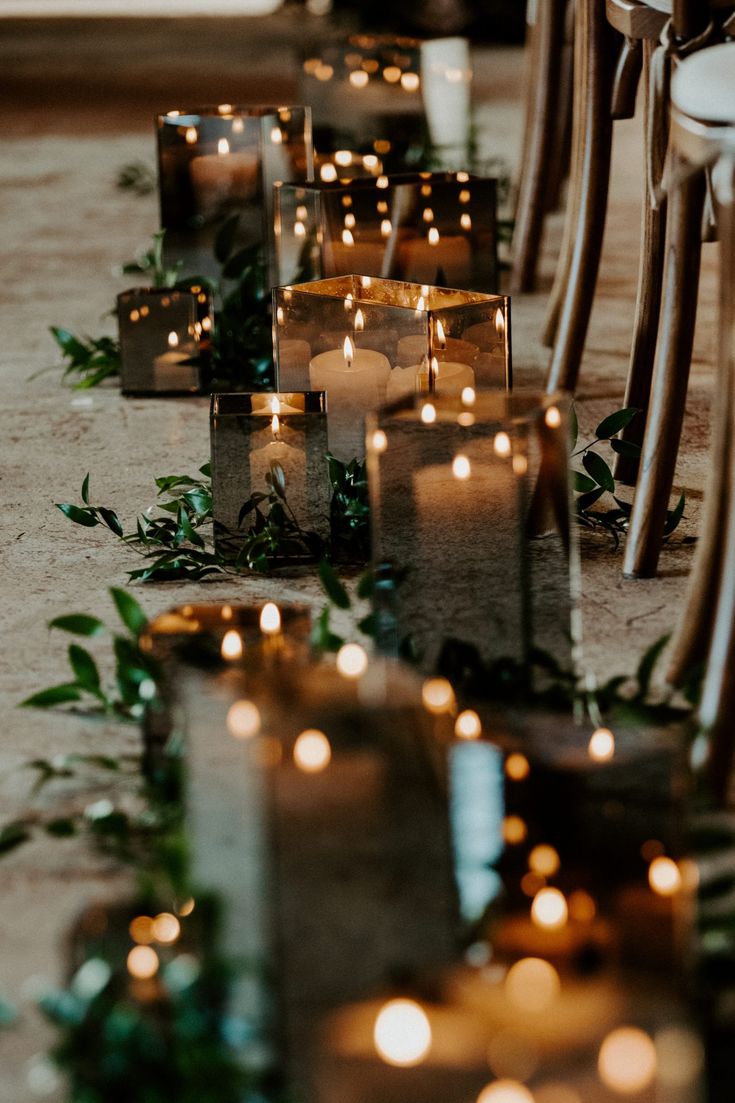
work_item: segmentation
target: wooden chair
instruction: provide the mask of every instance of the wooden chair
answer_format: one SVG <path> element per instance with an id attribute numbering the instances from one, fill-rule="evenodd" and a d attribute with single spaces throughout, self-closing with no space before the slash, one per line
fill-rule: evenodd
<path id="1" fill-rule="evenodd" d="M 516 209 L 510 289 L 512 294 L 534 290 L 545 213 L 558 207 L 561 186 L 568 170 L 572 92 L 573 0 L 530 0 L 527 11 L 526 92 L 526 112 L 521 172 Z"/>
<path id="2" fill-rule="evenodd" d="M 718 371 L 715 384 L 714 427 L 704 518 L 687 598 L 675 644 L 668 679 L 677 685 L 691 668 L 706 659 L 706 671 L 699 720 L 710 736 L 709 771 L 710 789 L 721 803 L 726 802 L 735 751 L 735 41 L 704 50 L 680 64 L 672 83 L 672 144 L 681 172 L 693 170 L 718 160 L 712 173 L 720 241 L 720 301 Z"/>

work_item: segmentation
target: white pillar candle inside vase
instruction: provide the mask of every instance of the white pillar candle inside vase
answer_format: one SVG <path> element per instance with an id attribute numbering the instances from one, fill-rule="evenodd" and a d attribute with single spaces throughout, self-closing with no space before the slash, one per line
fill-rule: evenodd
<path id="1" fill-rule="evenodd" d="M 421 44 L 421 59 L 422 93 L 431 142 L 442 167 L 460 169 L 465 168 L 470 134 L 470 91 L 472 75 L 468 40 L 455 37 L 431 40 Z"/>
<path id="2" fill-rule="evenodd" d="M 364 415 L 384 402 L 390 367 L 388 359 L 376 350 L 355 347 L 350 337 L 346 336 L 342 348 L 320 353 L 312 359 L 309 366 L 310 384 L 313 389 L 327 391 L 329 406 L 328 431 L 330 451 L 339 459 L 347 462 L 364 454 Z"/>

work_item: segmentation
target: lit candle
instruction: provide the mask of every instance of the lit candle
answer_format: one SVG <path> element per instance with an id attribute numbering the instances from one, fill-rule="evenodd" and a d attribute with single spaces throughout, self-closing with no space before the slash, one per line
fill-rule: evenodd
<path id="1" fill-rule="evenodd" d="M 404 280 L 415 282 L 427 282 L 432 284 L 437 282 L 437 275 L 441 269 L 443 285 L 454 287 L 467 287 L 472 281 L 472 253 L 470 243 L 466 237 L 459 235 L 440 235 L 439 230 L 433 226 L 425 237 L 405 239 L 400 248 L 400 255 Z"/>
<path id="2" fill-rule="evenodd" d="M 188 390 L 197 385 L 198 381 L 198 372 L 195 366 L 189 362 L 196 354 L 196 350 L 191 346 L 193 342 L 188 342 L 182 347 L 178 333 L 171 330 L 167 338 L 168 351 L 155 357 L 153 362 L 154 388 L 164 390 Z"/>
<path id="3" fill-rule="evenodd" d="M 253 198 L 257 190 L 259 166 L 258 153 L 245 151 L 231 152 L 229 141 L 224 137 L 217 142 L 217 153 L 197 156 L 190 162 L 190 173 L 193 187 L 199 208 L 206 215 L 213 215 L 225 203 L 231 201 L 245 201 Z"/>
<path id="4" fill-rule="evenodd" d="M 330 449 L 337 458 L 347 461 L 364 454 L 364 436 L 363 419 L 366 412 L 383 404 L 391 365 L 385 355 L 375 350 L 356 347 L 348 335 L 341 349 L 334 349 L 319 354 L 312 359 L 309 366 L 310 385 L 312 390 L 327 390 L 329 407 L 328 432 Z"/>
<path id="5" fill-rule="evenodd" d="M 307 516 L 306 458 L 304 433 L 288 424 L 288 415 L 302 413 L 276 395 L 270 395 L 267 405 L 253 411 L 255 415 L 270 418 L 268 426 L 254 434 L 250 454 L 250 485 L 254 491 L 263 492 L 267 491 L 266 477 L 270 472 L 273 464 L 277 463 L 283 470 L 285 479 L 287 500 L 298 521 L 303 524 Z"/>

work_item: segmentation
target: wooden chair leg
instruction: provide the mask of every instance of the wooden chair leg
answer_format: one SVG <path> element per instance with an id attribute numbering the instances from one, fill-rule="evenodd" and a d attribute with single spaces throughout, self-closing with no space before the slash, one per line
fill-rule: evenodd
<path id="1" fill-rule="evenodd" d="M 546 204 L 546 183 L 553 150 L 558 111 L 564 24 L 565 0 L 545 0 L 538 5 L 537 20 L 532 32 L 535 40 L 532 50 L 535 61 L 535 72 L 531 74 L 533 94 L 529 100 L 530 122 L 517 208 L 513 247 L 514 255 L 510 286 L 512 294 L 532 290 L 534 283 Z"/>
<path id="2" fill-rule="evenodd" d="M 550 173 L 547 182 L 545 211 L 549 213 L 560 209 L 563 185 L 569 174 L 571 150 L 573 81 L 574 4 L 573 0 L 565 0 L 564 29 L 564 38 L 561 51 L 557 116 L 554 132 L 554 143 L 551 156 Z"/>
<path id="3" fill-rule="evenodd" d="M 721 580 L 728 573 L 727 566 L 733 563 L 732 550 L 723 554 L 723 540 L 727 517 L 735 516 L 735 483 L 732 472 L 735 452 L 735 205 L 720 204 L 717 212 L 720 231 L 720 306 L 718 368 L 714 391 L 717 400 L 713 404 L 714 422 L 703 516 L 686 601 L 675 639 L 667 679 L 672 685 L 681 685 L 690 671 L 706 659 L 712 640 L 712 629 L 716 615 L 725 624 L 735 619 L 735 610 L 732 606 L 725 612 L 719 613 Z M 721 698 L 721 691 L 714 688 L 715 678 L 721 679 L 723 672 L 719 655 L 713 655 L 708 672 L 711 699 Z M 729 709 L 729 730 L 735 729 L 735 711 L 731 702 Z M 735 170 L 731 184 L 735 189 Z M 713 712 L 718 715 L 719 705 Z"/>
<path id="4" fill-rule="evenodd" d="M 671 492 L 685 406 L 696 316 L 701 244 L 701 222 L 705 190 L 704 174 L 698 173 L 676 188 L 669 200 L 663 303 L 647 424 L 644 437 L 639 480 L 634 500 L 625 552 L 623 572 L 626 578 L 654 577 L 657 568 L 669 498 Z"/>
<path id="5" fill-rule="evenodd" d="M 577 33 L 586 45 L 583 69 L 578 87 L 582 96 L 584 149 L 581 167 L 579 203 L 573 234 L 571 261 L 547 382 L 550 393 L 560 389 L 574 391 L 592 306 L 605 226 L 612 140 L 611 95 L 616 36 L 606 19 L 604 0 L 578 0 Z"/>
<path id="6" fill-rule="evenodd" d="M 641 242 L 634 326 L 624 406 L 637 408 L 640 412 L 621 434 L 621 439 L 640 446 L 643 440 L 650 394 L 660 312 L 666 224 L 666 207 L 663 201 L 656 209 L 652 208 L 647 178 L 644 182 L 642 209 Z M 649 143 L 657 143 L 652 155 L 663 160 L 668 142 L 668 133 L 650 134 L 649 129 L 649 106 L 650 90 L 648 77 L 651 58 L 657 43 L 647 39 L 643 44 L 644 100 L 643 108 L 644 128 L 644 157 L 649 156 Z M 639 458 L 618 455 L 614 474 L 620 483 L 633 486 L 638 478 Z"/>

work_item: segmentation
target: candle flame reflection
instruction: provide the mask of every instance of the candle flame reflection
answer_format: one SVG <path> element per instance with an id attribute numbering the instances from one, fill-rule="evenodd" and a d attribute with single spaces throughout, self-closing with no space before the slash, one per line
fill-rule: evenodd
<path id="1" fill-rule="evenodd" d="M 168 334 L 168 344 L 170 348 L 176 348 L 179 343 L 179 338 L 176 332 L 173 331 Z"/>
<path id="2" fill-rule="evenodd" d="M 349 336 L 346 335 L 343 346 L 343 354 L 345 362 L 348 368 L 352 367 L 352 363 L 354 356 L 354 346 Z"/>
<path id="3" fill-rule="evenodd" d="M 225 155 L 230 153 L 230 146 L 228 141 L 226 138 L 218 139 L 217 149 L 219 155 Z"/>

